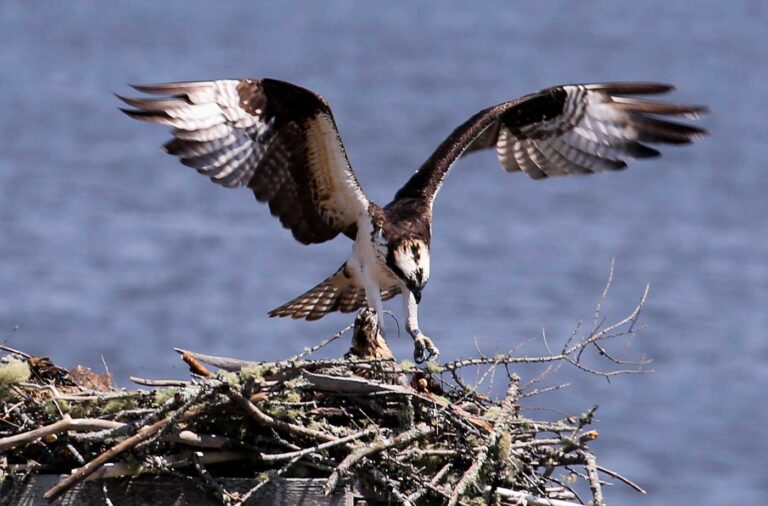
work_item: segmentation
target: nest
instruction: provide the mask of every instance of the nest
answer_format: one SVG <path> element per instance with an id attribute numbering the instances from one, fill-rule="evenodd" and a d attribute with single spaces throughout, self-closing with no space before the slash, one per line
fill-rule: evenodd
<path id="1" fill-rule="evenodd" d="M 351 351 L 343 360 L 309 360 L 308 355 L 345 332 L 295 357 L 280 362 L 253 362 L 177 350 L 190 367 L 192 379 L 167 381 L 131 378 L 144 389 L 114 389 L 107 375 L 99 375 L 81 367 L 70 372 L 46 360 L 3 346 L 7 353 L 0 361 L 0 497 L 8 497 L 32 473 L 66 473 L 44 496 L 51 502 L 81 481 L 152 473 L 191 477 L 222 504 L 243 504 L 276 477 L 324 478 L 326 493 L 345 486 L 370 502 L 383 501 L 404 504 L 604 504 L 603 479 L 617 479 L 642 492 L 641 488 L 619 474 L 599 465 L 588 444 L 598 436 L 591 427 L 596 406 L 578 415 L 552 419 L 532 419 L 521 406 L 522 399 L 559 387 L 538 388 L 540 377 L 524 383 L 513 371 L 515 364 L 571 364 L 590 373 L 606 376 L 641 371 L 645 362 L 626 362 L 613 357 L 604 343 L 619 336 L 633 335 L 642 303 L 626 318 L 610 326 L 599 322 L 581 338 L 571 337 L 559 353 L 525 358 L 512 353 L 420 366 L 407 362 L 395 363 L 381 336 L 371 334 L 371 313 L 363 310 L 356 320 Z M 506 382 L 505 395 L 494 400 L 468 384 L 461 372 L 470 367 L 482 368 L 481 381 L 494 374 Z M 245 476 L 256 480 L 250 491 L 233 492 L 222 485 L 220 477 Z M 594 349 L 615 368 L 601 372 L 584 364 L 585 350 Z"/>

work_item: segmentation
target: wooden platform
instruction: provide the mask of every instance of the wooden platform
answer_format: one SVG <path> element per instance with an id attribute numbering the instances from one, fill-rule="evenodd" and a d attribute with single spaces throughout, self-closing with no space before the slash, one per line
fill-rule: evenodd
<path id="1" fill-rule="evenodd" d="M 142 506 L 151 505 L 196 506 L 221 505 L 219 501 L 208 492 L 198 487 L 192 479 L 186 480 L 165 476 L 129 478 L 88 481 L 78 485 L 52 504 L 71 506 L 109 505 L 120 506 Z M 277 478 L 254 494 L 245 504 L 249 506 L 264 505 L 353 506 L 354 498 L 351 491 L 341 489 L 329 497 L 324 496 L 322 490 L 325 480 L 319 479 Z M 58 482 L 59 475 L 38 475 L 31 478 L 19 492 L 12 497 L 0 497 L 0 505 L 43 506 L 48 504 L 43 498 L 43 493 Z M 239 478 L 220 479 L 227 491 L 245 493 L 258 483 L 256 480 Z"/>

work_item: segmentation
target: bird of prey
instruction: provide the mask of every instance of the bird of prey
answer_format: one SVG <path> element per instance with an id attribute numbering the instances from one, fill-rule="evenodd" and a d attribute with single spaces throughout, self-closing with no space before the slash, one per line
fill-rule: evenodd
<path id="1" fill-rule="evenodd" d="M 383 331 L 383 301 L 402 294 L 408 332 L 414 340 L 414 357 L 420 362 L 440 353 L 434 343 L 420 330 L 416 309 L 430 275 L 430 250 L 433 202 L 449 170 L 460 157 L 474 151 L 494 147 L 500 164 L 506 172 L 521 172 L 534 179 L 620 170 L 626 167 L 625 158 L 653 158 L 660 153 L 647 144 L 687 144 L 707 133 L 704 129 L 672 120 L 668 117 L 699 118 L 707 108 L 648 100 L 644 97 L 672 91 L 672 85 L 640 82 L 560 85 L 481 110 L 456 128 L 398 191 L 388 205 L 381 207 L 367 198 L 347 158 L 329 103 L 317 93 L 287 82 L 267 78 L 256 79 L 202 81 L 133 86 L 138 91 L 155 97 L 134 98 L 118 97 L 131 107 L 122 110 L 132 118 L 173 127 L 173 139 L 164 145 L 165 151 L 225 188 L 249 187 L 259 202 L 267 202 L 271 213 L 303 244 L 322 243 L 342 234 L 353 240 L 352 253 L 336 272 L 303 294 L 271 311 L 268 315 L 316 320 L 333 311 L 351 312 L 366 305 L 374 310 Z"/>

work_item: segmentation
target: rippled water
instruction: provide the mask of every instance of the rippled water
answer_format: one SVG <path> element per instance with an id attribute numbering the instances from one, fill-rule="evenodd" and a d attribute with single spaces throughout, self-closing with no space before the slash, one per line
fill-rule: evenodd
<path id="1" fill-rule="evenodd" d="M 435 206 L 432 278 L 421 306 L 422 329 L 437 339 L 446 359 L 509 348 L 539 334 L 544 326 L 551 341 L 562 342 L 578 320 L 588 320 L 614 257 L 617 279 L 607 309 L 617 318 L 634 306 L 647 282 L 652 286 L 643 335 L 633 343 L 634 351 L 654 357 L 655 374 L 620 378 L 612 383 L 564 370 L 556 379 L 573 382 L 568 391 L 537 402 L 575 413 L 598 402 L 601 438 L 593 444 L 604 465 L 619 469 L 650 490 L 644 497 L 618 485 L 606 493 L 613 504 L 760 504 L 768 502 L 768 445 L 765 441 L 768 280 L 765 113 L 768 108 L 768 16 L 762 2 L 616 2 L 511 4 L 446 2 L 430 6 L 391 1 L 375 8 L 352 2 L 282 3 L 267 7 L 248 2 L 105 3 L 80 1 L 39 4 L 9 1 L 0 4 L 0 132 L 0 327 L 13 345 L 69 365 L 79 362 L 99 368 L 102 356 L 121 384 L 129 374 L 162 377 L 185 374 L 170 347 L 265 359 L 283 357 L 338 331 L 351 317 L 337 314 L 314 323 L 267 319 L 265 312 L 308 288 L 334 270 L 351 250 L 347 240 L 301 248 L 247 193 L 219 189 L 158 151 L 168 132 L 122 118 L 111 92 L 127 92 L 125 83 L 245 76 L 273 76 L 313 88 L 330 99 L 351 160 L 371 198 L 383 204 L 451 129 L 483 106 L 561 82 L 640 79 L 676 82 L 679 101 L 710 104 L 714 114 L 705 122 L 714 136 L 690 149 L 667 149 L 662 159 L 638 164 L 621 174 L 538 182 L 500 172 L 491 153 L 464 159 L 448 180 Z M 391 339 L 398 356 L 410 355 L 410 339 Z M 326 354 L 342 354 L 347 343 L 337 343 Z M 523 349 L 541 353 L 540 340 Z"/>

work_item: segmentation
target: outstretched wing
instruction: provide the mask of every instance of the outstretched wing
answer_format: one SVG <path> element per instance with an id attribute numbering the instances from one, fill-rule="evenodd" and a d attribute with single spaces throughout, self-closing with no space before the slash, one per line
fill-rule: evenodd
<path id="1" fill-rule="evenodd" d="M 644 143 L 686 144 L 708 133 L 704 129 L 668 120 L 666 116 L 681 116 L 693 119 L 707 112 L 706 107 L 669 104 L 631 97 L 635 95 L 660 94 L 674 89 L 671 85 L 651 83 L 608 83 L 558 86 L 483 110 L 457 128 L 399 191 L 395 198 L 420 198 L 432 202 L 452 164 L 465 153 L 495 146 L 500 164 L 507 172 L 522 171 L 533 179 L 622 169 L 626 167 L 626 158 L 648 158 L 658 156 L 660 152 Z"/>
<path id="2" fill-rule="evenodd" d="M 159 99 L 118 97 L 133 108 L 122 111 L 136 119 L 172 126 L 174 138 L 164 146 L 165 151 L 180 158 L 183 164 L 192 167 L 216 183 L 226 187 L 249 186 L 259 201 L 268 202 L 271 213 L 304 244 L 325 242 L 343 232 L 354 239 L 357 218 L 368 209 L 368 201 L 350 166 L 328 103 L 317 94 L 289 83 L 268 79 L 255 80 L 247 79 L 134 86 L 140 92 L 165 96 Z"/>

